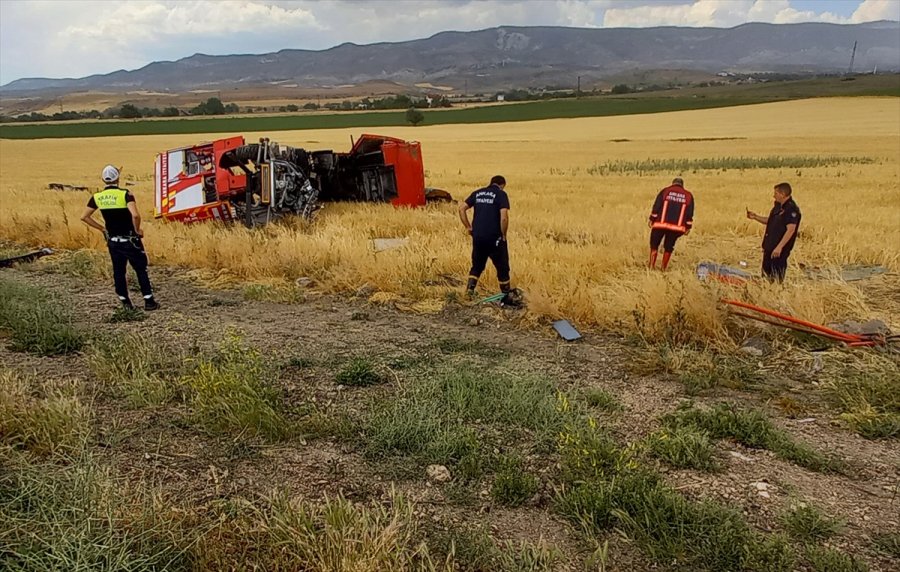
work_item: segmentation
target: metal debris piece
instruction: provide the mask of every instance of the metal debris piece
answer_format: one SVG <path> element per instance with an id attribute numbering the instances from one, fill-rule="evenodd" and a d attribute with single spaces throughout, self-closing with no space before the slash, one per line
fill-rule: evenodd
<path id="1" fill-rule="evenodd" d="M 409 240 L 408 238 L 376 238 L 371 240 L 372 248 L 376 253 L 405 246 Z"/>
<path id="2" fill-rule="evenodd" d="M 85 191 L 89 190 L 89 187 L 83 186 L 72 185 L 61 183 L 56 183 L 52 182 L 48 184 L 48 190 L 65 191 Z"/>
<path id="3" fill-rule="evenodd" d="M 743 270 L 711 262 L 701 262 L 697 268 L 697 276 L 701 281 L 705 281 L 710 278 L 726 283 L 739 285 L 753 278 L 753 275 Z"/>
<path id="4" fill-rule="evenodd" d="M 553 327 L 562 338 L 567 341 L 573 341 L 581 338 L 581 335 L 568 320 L 558 320 L 553 323 Z"/>
<path id="5" fill-rule="evenodd" d="M 25 254 L 0 260 L 0 267 L 6 268 L 18 263 L 28 263 L 44 256 L 53 254 L 54 252 L 49 248 L 42 248 L 40 250 Z"/>

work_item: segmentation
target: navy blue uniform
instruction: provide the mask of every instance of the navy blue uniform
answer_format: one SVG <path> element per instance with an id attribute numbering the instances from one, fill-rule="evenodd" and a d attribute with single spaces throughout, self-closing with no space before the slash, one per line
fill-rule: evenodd
<path id="1" fill-rule="evenodd" d="M 783 281 L 786 273 L 788 258 L 794 246 L 799 230 L 800 221 L 802 217 L 799 208 L 791 197 L 784 204 L 780 204 L 776 201 L 768 217 L 766 228 L 762 243 L 763 253 L 762 272 L 768 278 Z M 773 258 L 772 253 L 785 235 L 788 224 L 797 224 L 797 229 L 783 248 L 778 258 Z"/>
<path id="2" fill-rule="evenodd" d="M 508 194 L 497 185 L 491 185 L 475 191 L 464 202 L 474 209 L 472 228 L 473 245 L 472 256 L 472 265 L 469 275 L 470 283 L 477 280 L 485 269 L 488 259 L 495 265 L 502 292 L 508 290 L 510 279 L 509 257 L 507 243 L 502 234 L 500 215 L 501 209 L 510 209 Z"/>

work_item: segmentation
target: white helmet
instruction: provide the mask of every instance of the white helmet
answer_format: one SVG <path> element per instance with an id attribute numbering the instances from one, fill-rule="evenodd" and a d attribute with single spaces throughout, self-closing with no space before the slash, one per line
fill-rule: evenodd
<path id="1" fill-rule="evenodd" d="M 106 183 L 113 183 L 119 180 L 120 176 L 119 170 L 115 166 L 111 165 L 108 165 L 103 168 L 101 176 L 102 180 Z"/>

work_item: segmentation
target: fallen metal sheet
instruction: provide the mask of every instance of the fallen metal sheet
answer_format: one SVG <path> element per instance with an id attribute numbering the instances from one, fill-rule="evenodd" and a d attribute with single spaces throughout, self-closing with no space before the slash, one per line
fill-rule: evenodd
<path id="1" fill-rule="evenodd" d="M 376 253 L 405 246 L 409 240 L 408 238 L 376 238 L 371 240 L 372 248 Z"/>
<path id="2" fill-rule="evenodd" d="M 29 253 L 4 259 L 0 260 L 0 267 L 11 267 L 15 264 L 20 263 L 28 263 L 47 255 L 53 254 L 52 250 L 48 248 L 43 248 L 43 249 Z"/>
<path id="3" fill-rule="evenodd" d="M 801 267 L 806 276 L 812 279 L 827 280 L 838 278 L 846 282 L 858 281 L 870 278 L 887 272 L 889 270 L 885 267 L 876 265 L 872 266 L 853 264 L 842 266 L 838 271 L 819 268 L 817 267 Z"/>
<path id="4" fill-rule="evenodd" d="M 713 278 L 720 281 L 729 283 L 738 284 L 742 283 L 753 278 L 753 275 L 743 270 L 736 268 L 711 262 L 701 262 L 697 268 L 697 277 L 704 281 L 709 278 Z"/>
<path id="5" fill-rule="evenodd" d="M 561 337 L 567 341 L 573 341 L 581 338 L 581 335 L 568 320 L 558 320 L 553 323 L 553 327 Z"/>

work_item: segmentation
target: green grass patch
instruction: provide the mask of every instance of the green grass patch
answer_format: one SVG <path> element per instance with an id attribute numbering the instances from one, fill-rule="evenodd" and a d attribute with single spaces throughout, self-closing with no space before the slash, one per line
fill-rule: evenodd
<path id="1" fill-rule="evenodd" d="M 556 499 L 556 510 L 589 535 L 598 535 L 615 527 L 638 544 L 646 555 L 655 561 L 683 569 L 784 571 L 793 570 L 794 556 L 788 543 L 780 539 L 767 538 L 753 533 L 739 512 L 708 501 L 697 502 L 689 501 L 663 483 L 658 476 L 641 468 L 628 468 L 605 480 L 587 480 L 563 489 Z"/>
<path id="2" fill-rule="evenodd" d="M 671 430 L 683 427 L 693 427 L 708 432 L 713 439 L 731 438 L 749 447 L 771 450 L 780 457 L 811 470 L 826 473 L 843 471 L 845 467 L 839 459 L 825 455 L 804 444 L 796 442 L 786 433 L 776 428 L 762 411 L 751 409 L 740 409 L 729 403 L 719 403 L 708 409 L 702 409 L 691 406 L 683 407 L 672 413 L 665 415 L 662 419 L 663 424 Z"/>
<path id="3" fill-rule="evenodd" d="M 73 464 L 62 467 L 49 464 L 30 464 L 19 461 L 7 471 L 0 471 L 0 521 L 3 525 L 0 535 L 0 569 L 25 571 L 108 570 L 131 572 L 154 570 L 187 570 L 189 564 L 179 520 L 149 494 L 127 499 L 129 487 L 113 478 L 88 457 L 79 457 Z"/>
<path id="4" fill-rule="evenodd" d="M 825 371 L 828 380 L 825 386 L 825 393 L 831 405 L 841 411 L 841 418 L 855 431 L 867 439 L 884 439 L 900 437 L 900 359 L 895 355 L 868 353 L 861 355 L 846 351 L 839 351 L 826 356 Z"/>
<path id="5" fill-rule="evenodd" d="M 560 457 L 561 475 L 564 483 L 569 484 L 600 479 L 606 479 L 627 467 L 635 463 L 636 452 L 634 448 L 621 448 L 606 431 L 599 427 L 594 419 L 588 419 L 587 422 L 568 422 L 559 433 L 557 446 Z"/>
<path id="6" fill-rule="evenodd" d="M 364 358 L 354 358 L 349 362 L 336 374 L 335 379 L 337 383 L 348 386 L 355 387 L 363 387 L 375 385 L 383 383 L 385 379 L 377 370 L 375 365 L 371 360 Z"/>
<path id="7" fill-rule="evenodd" d="M 538 491 L 539 483 L 537 478 L 525 470 L 523 461 L 519 456 L 502 456 L 498 459 L 495 478 L 490 491 L 492 498 L 501 505 L 513 507 L 520 506 L 530 499 Z"/>
<path id="8" fill-rule="evenodd" d="M 647 440 L 648 449 L 652 454 L 673 466 L 679 468 L 689 468 L 707 471 L 717 471 L 722 468 L 717 458 L 715 445 L 706 431 L 693 426 L 679 426 L 672 429 L 665 428 L 651 434 Z"/>
<path id="9" fill-rule="evenodd" d="M 43 263 L 48 271 L 73 276 L 86 280 L 100 281 L 112 279 L 110 259 L 108 253 L 92 250 L 58 251 L 54 256 L 43 259 Z M 109 286 L 111 299 L 115 299 L 111 282 Z M 129 281 L 133 276 L 129 274 Z"/>
<path id="10" fill-rule="evenodd" d="M 145 321 L 147 314 L 138 307 L 130 308 L 131 309 L 120 306 L 114 310 L 113 314 L 106 320 L 109 323 L 124 323 Z"/>
<path id="11" fill-rule="evenodd" d="M 268 498 L 250 502 L 224 502 L 215 508 L 211 517 L 219 523 L 200 537 L 192 554 L 193 568 L 203 570 L 295 570 L 300 562 L 304 570 L 427 570 L 435 565 L 418 541 L 419 533 L 411 504 L 400 494 L 394 493 L 386 504 L 359 505 L 342 497 L 328 497 L 318 503 L 294 498 L 280 491 Z"/>
<path id="12" fill-rule="evenodd" d="M 298 287 L 290 285 L 248 284 L 243 288 L 242 293 L 244 299 L 250 301 L 258 301 L 291 304 L 295 304 L 303 302 L 305 298 L 304 290 Z"/>
<path id="13" fill-rule="evenodd" d="M 2 370 L 0 374 L 0 445 L 27 452 L 39 457 L 57 454 L 73 455 L 82 449 L 90 433 L 90 416 L 88 410 L 71 391 L 64 392 L 57 388 L 43 389 L 36 379 L 23 376 L 8 370 Z"/>
<path id="14" fill-rule="evenodd" d="M 463 354 L 476 355 L 485 358 L 501 358 L 507 355 L 506 351 L 498 347 L 487 345 L 482 342 L 471 341 L 454 338 L 442 338 L 435 341 L 434 344 L 441 353 L 449 355 L 454 354 Z"/>
<path id="15" fill-rule="evenodd" d="M 728 354 L 721 354 L 711 350 L 701 350 L 685 347 L 673 346 L 669 344 L 650 345 L 640 352 L 635 358 L 632 364 L 633 371 L 644 375 L 661 374 L 674 377 L 683 384 L 688 394 L 695 395 L 716 387 L 726 387 L 732 389 L 746 389 L 755 386 L 762 380 L 755 363 L 751 360 Z"/>
<path id="16" fill-rule="evenodd" d="M 323 410 L 315 409 L 297 421 L 296 431 L 308 437 L 315 438 L 331 437 L 341 441 L 349 441 L 360 432 L 353 418 L 343 412 L 328 412 Z"/>
<path id="17" fill-rule="evenodd" d="M 491 538 L 489 530 L 483 526 L 463 529 L 455 527 L 448 530 L 433 531 L 428 534 L 428 544 L 430 549 L 436 556 L 435 560 L 448 563 L 455 570 L 510 572 L 550 572 L 556 570 L 562 559 L 560 551 L 549 545 L 532 543 L 525 541 L 516 542 L 506 541 L 498 544 Z"/>
<path id="18" fill-rule="evenodd" d="M 792 570 L 795 558 L 789 544 L 783 538 L 762 536 L 754 532 L 738 512 L 709 501 L 696 502 L 687 499 L 671 488 L 657 474 L 640 465 L 639 446 L 620 447 L 590 418 L 586 423 L 567 425 L 561 435 L 559 444 L 562 482 L 555 499 L 555 509 L 588 536 L 596 537 L 612 529 L 618 530 L 636 542 L 647 556 L 655 561 L 683 569 L 783 571 Z"/>
<path id="19" fill-rule="evenodd" d="M 70 314 L 61 301 L 43 289 L 0 278 L 0 330 L 8 331 L 10 338 L 10 346 L 13 350 L 33 353 L 44 356 L 62 355 L 79 351 L 87 340 L 87 336 L 75 327 Z"/>
<path id="20" fill-rule="evenodd" d="M 287 362 L 287 366 L 296 368 L 301 369 L 305 369 L 310 368 L 316 365 L 316 361 L 311 358 L 299 356 L 295 356 L 290 358 Z"/>
<path id="21" fill-rule="evenodd" d="M 589 388 L 584 391 L 584 396 L 585 400 L 590 407 L 609 412 L 619 411 L 624 408 L 616 395 L 609 391 L 601 388 Z"/>
<path id="22" fill-rule="evenodd" d="M 430 398 L 439 403 L 445 416 L 470 422 L 478 421 L 515 426 L 546 435 L 555 433 L 561 424 L 561 416 L 557 406 L 556 390 L 548 380 L 538 376 L 500 373 L 495 371 L 470 369 L 463 366 L 439 373 L 426 388 L 426 393 Z"/>
<path id="23" fill-rule="evenodd" d="M 805 553 L 806 559 L 811 569 L 815 572 L 868 572 L 869 568 L 865 562 L 853 556 L 848 555 L 834 549 L 815 546 L 807 546 Z"/>
<path id="24" fill-rule="evenodd" d="M 550 444 L 562 423 L 562 414 L 557 408 L 556 396 L 552 385 L 542 378 L 498 373 L 490 370 L 473 370 L 464 365 L 429 372 L 428 376 L 412 385 L 401 395 L 381 400 L 374 408 L 364 425 L 365 452 L 370 458 L 386 460 L 398 455 L 414 458 L 414 464 L 442 464 L 451 468 L 454 477 L 468 481 L 490 471 L 495 461 L 489 451 L 503 441 L 530 437 L 539 443 Z"/>
<path id="25" fill-rule="evenodd" d="M 192 410 L 192 421 L 209 431 L 261 436 L 271 440 L 277 440 L 289 437 L 293 430 L 281 410 L 283 399 L 276 387 L 277 371 L 258 351 L 245 345 L 240 337 L 230 333 L 223 341 L 214 356 L 197 360 L 191 373 L 182 378 Z"/>
<path id="26" fill-rule="evenodd" d="M 900 533 L 884 533 L 876 535 L 873 539 L 873 542 L 876 548 L 880 551 L 895 558 L 900 559 Z"/>
<path id="27" fill-rule="evenodd" d="M 828 539 L 841 531 L 843 524 L 838 520 L 829 517 L 813 506 L 805 504 L 792 507 L 781 515 L 781 522 L 787 532 L 794 538 L 806 542 L 811 542 Z"/>
<path id="28" fill-rule="evenodd" d="M 129 333 L 124 335 L 99 337 L 91 342 L 88 352 L 88 364 L 92 371 L 100 382 L 125 396 L 130 405 L 134 407 L 154 406 L 166 403 L 176 397 L 183 389 L 179 381 L 184 369 L 184 357 L 181 353 L 150 339 L 148 335 L 141 333 Z"/>

